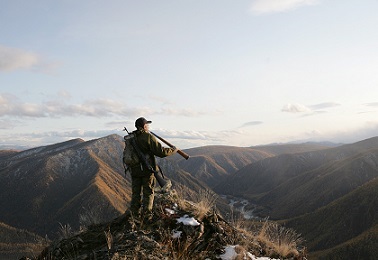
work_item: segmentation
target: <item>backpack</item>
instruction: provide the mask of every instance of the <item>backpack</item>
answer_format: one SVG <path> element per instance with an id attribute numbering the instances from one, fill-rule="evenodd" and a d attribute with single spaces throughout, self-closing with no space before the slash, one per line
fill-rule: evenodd
<path id="1" fill-rule="evenodd" d="M 131 142 L 134 141 L 135 141 L 135 136 L 133 133 L 127 134 L 129 135 L 124 136 L 125 147 L 123 153 L 123 160 L 124 164 L 128 167 L 125 169 L 127 169 L 133 166 L 140 164 L 140 160 L 138 156 L 137 152 L 133 146 Z"/>

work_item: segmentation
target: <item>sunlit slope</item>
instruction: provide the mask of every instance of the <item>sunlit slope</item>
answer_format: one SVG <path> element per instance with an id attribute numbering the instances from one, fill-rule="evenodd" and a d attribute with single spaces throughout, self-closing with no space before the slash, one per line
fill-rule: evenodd
<path id="1" fill-rule="evenodd" d="M 57 228 L 59 222 L 64 223 L 78 219 L 79 215 L 93 207 L 106 208 L 106 214 L 121 212 L 125 209 L 130 196 L 130 185 L 124 178 L 120 154 L 122 154 L 123 144 L 119 136 L 113 135 L 107 137 L 86 142 L 79 140 L 75 140 L 45 147 L 41 147 L 18 153 L 1 160 L 0 189 L 0 207 L 8 210 L 0 211 L 0 219 L 13 226 L 30 230 L 42 234 L 50 233 Z"/>

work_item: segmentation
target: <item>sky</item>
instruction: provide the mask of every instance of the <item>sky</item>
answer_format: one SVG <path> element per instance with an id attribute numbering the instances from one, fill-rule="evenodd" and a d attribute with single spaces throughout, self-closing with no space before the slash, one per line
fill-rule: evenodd
<path id="1" fill-rule="evenodd" d="M 174 1 L 160 0 L 112 0 L 108 1 L 90 0 L 73 1 L 25 0 L 2 0 L 0 7 L 0 148 L 22 145 L 32 147 L 57 143 L 76 138 L 89 140 L 113 134 L 124 135 L 123 127 L 133 130 L 135 120 L 142 116 L 152 121 L 151 130 L 182 149 L 207 145 L 251 146 L 275 143 L 322 141 L 351 143 L 378 135 L 378 1 L 330 0 L 189 0 Z"/>

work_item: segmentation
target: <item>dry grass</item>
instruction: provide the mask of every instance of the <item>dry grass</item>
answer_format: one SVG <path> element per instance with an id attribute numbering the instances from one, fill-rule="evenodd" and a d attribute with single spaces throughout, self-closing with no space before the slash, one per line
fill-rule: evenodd
<path id="1" fill-rule="evenodd" d="M 264 244 L 271 248 L 280 255 L 284 257 L 290 257 L 297 256 L 298 254 L 297 246 L 301 244 L 303 240 L 300 235 L 296 233 L 293 229 L 283 227 L 276 223 L 266 220 L 257 236 L 257 239 Z"/>
<path id="2" fill-rule="evenodd" d="M 104 231 L 105 236 L 107 243 L 108 254 L 108 258 L 111 259 L 110 256 L 110 251 L 112 250 L 113 246 L 113 236 L 110 230 L 110 227 L 108 231 Z"/>
<path id="3" fill-rule="evenodd" d="M 80 231 L 84 231 L 91 225 L 99 224 L 103 222 L 104 220 L 102 214 L 101 216 L 101 212 L 94 207 L 90 207 L 92 208 L 84 208 L 83 207 L 84 211 L 83 213 L 79 215 Z"/>
<path id="4" fill-rule="evenodd" d="M 252 223 L 254 223 L 253 222 L 244 218 L 243 215 L 238 212 L 233 211 L 233 207 L 231 207 L 231 210 L 227 220 L 228 220 L 233 227 L 239 231 L 244 232 L 250 232 L 255 229 Z"/>
<path id="5" fill-rule="evenodd" d="M 191 209 L 196 218 L 201 220 L 214 208 L 216 201 L 218 197 L 213 191 L 201 189 L 199 192 L 194 192 L 190 190 L 184 186 L 179 186 L 176 188 L 178 203 L 179 207 L 185 210 Z"/>
<path id="6" fill-rule="evenodd" d="M 67 239 L 74 235 L 74 234 L 73 230 L 69 224 L 61 225 L 63 224 L 59 223 L 60 227 L 59 231 L 58 232 L 58 236 L 60 240 L 63 239 Z"/>
<path id="7" fill-rule="evenodd" d="M 198 193 L 194 194 L 193 198 L 192 199 L 196 205 L 194 213 L 197 218 L 201 220 L 214 208 L 216 200 L 217 200 L 217 195 L 212 192 L 209 190 L 200 190 Z"/>

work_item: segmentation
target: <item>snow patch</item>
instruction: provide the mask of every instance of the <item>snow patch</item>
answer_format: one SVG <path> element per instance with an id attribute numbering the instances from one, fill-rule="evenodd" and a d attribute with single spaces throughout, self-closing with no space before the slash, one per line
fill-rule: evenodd
<path id="1" fill-rule="evenodd" d="M 165 212 L 169 214 L 170 215 L 176 214 L 175 213 L 175 211 L 171 209 L 167 208 L 165 208 Z"/>
<path id="2" fill-rule="evenodd" d="M 239 256 L 243 257 L 242 259 L 256 260 L 280 260 L 267 257 L 257 257 L 252 254 L 248 252 L 243 252 L 237 253 L 235 249 L 236 248 L 240 246 L 236 245 L 230 245 L 225 247 L 225 253 L 219 256 L 222 260 L 230 260 L 241 259 Z"/>
<path id="3" fill-rule="evenodd" d="M 182 231 L 180 231 L 172 230 L 172 237 L 173 239 L 177 239 L 181 237 Z"/>
<path id="4" fill-rule="evenodd" d="M 187 216 L 189 215 L 184 215 L 184 216 L 177 219 L 177 223 L 183 223 L 184 225 L 195 226 L 199 226 L 200 224 L 197 220 L 192 217 Z"/>

